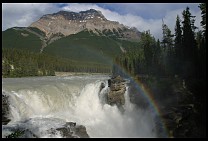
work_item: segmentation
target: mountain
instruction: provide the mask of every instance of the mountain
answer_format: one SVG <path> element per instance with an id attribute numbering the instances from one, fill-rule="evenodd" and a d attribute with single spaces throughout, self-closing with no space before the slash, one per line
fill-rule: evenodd
<path id="1" fill-rule="evenodd" d="M 32 28 L 18 27 L 15 27 L 8 29 L 2 32 L 2 48 L 16 48 L 26 50 L 24 49 L 34 52 L 40 52 L 40 50 L 44 44 L 43 40 L 45 35 L 44 34 L 42 31 L 36 28 Z"/>
<path id="2" fill-rule="evenodd" d="M 72 12 L 62 11 L 56 12 L 58 13 L 48 14 L 43 16 L 37 21 L 31 24 L 30 27 L 35 27 L 39 29 L 45 33 L 48 40 L 49 39 L 54 35 L 57 34 L 61 34 L 65 36 L 76 34 L 84 30 L 92 31 L 98 35 L 116 35 L 118 39 L 119 38 L 124 39 L 130 39 L 139 40 L 140 38 L 140 32 L 134 28 L 130 28 L 119 23 L 115 21 L 111 21 L 107 20 L 101 12 L 93 9 L 91 9 L 86 11 L 82 11 L 78 13 Z"/>
<path id="3" fill-rule="evenodd" d="M 91 66 L 95 65 L 102 66 L 111 66 L 113 58 L 121 53 L 126 51 L 130 47 L 137 47 L 140 39 L 140 32 L 135 28 L 130 28 L 119 23 L 114 21 L 110 21 L 105 18 L 101 12 L 91 9 L 86 11 L 82 11 L 78 13 L 73 12 L 61 11 L 52 14 L 48 14 L 41 17 L 38 21 L 34 22 L 28 27 L 14 27 L 6 30 L 2 32 L 2 48 L 15 48 L 23 50 L 27 50 L 38 53 L 40 52 L 54 56 L 64 58 L 69 60 L 73 62 L 76 66 L 80 66 L 84 64 L 86 66 Z"/>

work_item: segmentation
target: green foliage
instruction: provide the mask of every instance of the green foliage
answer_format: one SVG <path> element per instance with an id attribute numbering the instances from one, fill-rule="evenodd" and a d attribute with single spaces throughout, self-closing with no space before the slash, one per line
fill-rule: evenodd
<path id="1" fill-rule="evenodd" d="M 199 6 L 200 10 L 201 8 L 201 13 L 202 21 L 200 22 L 202 27 L 203 27 L 204 31 L 203 29 L 204 35 L 205 37 L 206 35 L 206 3 L 201 3 Z"/>
<path id="2" fill-rule="evenodd" d="M 171 52 L 173 44 L 173 39 L 172 41 L 173 34 L 172 36 L 171 31 L 166 24 L 163 23 L 162 25 L 163 37 L 162 43 L 164 48 L 166 49 L 167 47 L 169 54 Z"/>
<path id="3" fill-rule="evenodd" d="M 151 73 L 150 67 L 152 66 L 153 56 L 153 46 L 155 45 L 155 41 L 153 37 L 151 36 L 150 31 L 145 31 L 147 32 L 143 32 L 141 35 L 141 39 L 142 45 L 144 49 L 144 52 L 145 62 L 147 70 L 146 69 L 147 73 Z"/>
<path id="4" fill-rule="evenodd" d="M 196 69 L 197 61 L 196 63 L 197 57 L 197 53 L 198 51 L 196 43 L 194 29 L 195 29 L 194 22 L 195 21 L 194 18 L 196 16 L 192 16 L 190 12 L 188 7 L 183 11 L 182 16 L 183 14 L 183 18 L 182 25 L 183 23 L 182 30 L 183 30 L 182 45 L 183 58 L 182 58 L 184 66 L 182 69 L 183 77 L 187 78 L 191 76 L 195 75 L 196 71 Z"/>
<path id="5" fill-rule="evenodd" d="M 28 29 L 29 29 L 44 37 L 45 35 L 45 33 L 37 28 L 33 27 L 28 27 Z"/>
<path id="6" fill-rule="evenodd" d="M 5 137 L 8 138 L 17 138 L 21 137 L 24 133 L 26 131 L 22 130 L 22 131 L 18 129 L 17 131 L 16 129 L 16 131 L 12 133 Z"/>
<path id="7" fill-rule="evenodd" d="M 51 54 L 57 56 L 66 58 L 71 60 L 75 60 L 80 63 L 85 62 L 97 63 L 98 64 L 111 65 L 112 61 L 112 57 L 113 58 L 120 53 L 121 53 L 121 50 L 116 41 L 104 36 L 98 36 L 94 34 L 92 34 L 87 31 L 84 31 L 77 34 L 71 35 L 58 40 L 47 46 L 44 50 L 45 53 Z"/>
<path id="8" fill-rule="evenodd" d="M 160 47 L 159 45 L 157 46 L 155 39 L 151 35 L 148 30 L 147 32 L 143 32 L 141 35 L 141 40 L 139 43 L 135 43 L 135 45 L 130 47 L 127 47 L 126 50 L 128 52 L 123 53 L 123 54 L 116 57 L 115 62 L 117 64 L 118 64 L 128 72 L 133 75 L 144 74 L 150 74 L 154 73 L 155 70 L 156 72 L 156 68 L 152 67 L 153 64 L 156 65 L 159 63 L 160 55 L 159 56 L 160 51 Z M 114 74 L 117 71 L 115 67 L 114 66 L 113 72 L 114 70 Z M 154 60 L 154 64 L 153 62 Z"/>
<path id="9" fill-rule="evenodd" d="M 52 56 L 48 54 L 42 53 L 43 54 L 37 53 L 33 53 L 29 51 L 16 49 L 14 48 L 2 48 L 2 76 L 5 77 L 15 77 L 36 76 L 53 76 L 55 75 L 55 71 L 70 72 L 91 72 L 110 73 L 111 71 L 111 67 L 112 66 L 95 63 L 89 62 L 79 62 L 71 60 L 64 58 Z"/>
<path id="10" fill-rule="evenodd" d="M 23 29 L 19 28 L 11 28 L 4 31 L 2 33 L 2 47 L 5 48 L 16 48 L 20 49 L 27 50 L 34 52 L 40 52 L 41 46 L 41 41 L 39 37 Z"/>
<path id="11" fill-rule="evenodd" d="M 53 60 L 51 56 L 45 56 L 41 54 L 37 53 L 33 53 L 29 51 L 25 50 L 21 50 L 13 48 L 2 48 L 2 73 L 3 77 L 15 77 L 34 76 L 38 76 L 42 75 L 41 70 L 44 70 L 49 72 L 51 73 L 47 73 L 44 75 L 53 75 L 54 73 L 54 68 L 50 67 L 52 62 L 50 61 Z M 47 61 L 47 65 L 43 67 L 42 64 L 43 60 L 45 60 Z M 48 59 L 49 58 L 51 59 Z"/>
<path id="12" fill-rule="evenodd" d="M 173 44 L 173 36 L 174 36 L 171 32 L 171 31 L 167 25 L 163 23 L 162 25 L 163 37 L 162 43 L 163 47 L 163 60 L 165 61 L 163 61 L 165 73 L 168 74 L 172 75 L 173 73 L 173 64 L 175 63 L 173 59 L 175 52 Z"/>
<path id="13" fill-rule="evenodd" d="M 181 64 L 182 65 L 181 61 L 183 57 L 182 44 L 182 31 L 180 23 L 181 21 L 178 15 L 177 14 L 175 29 L 175 38 L 174 42 L 175 52 L 174 56 L 175 54 L 174 58 L 175 56 L 175 64 L 174 68 L 175 66 L 174 70 L 175 68 L 174 72 L 177 74 L 179 74 L 182 70 L 180 68 Z"/>

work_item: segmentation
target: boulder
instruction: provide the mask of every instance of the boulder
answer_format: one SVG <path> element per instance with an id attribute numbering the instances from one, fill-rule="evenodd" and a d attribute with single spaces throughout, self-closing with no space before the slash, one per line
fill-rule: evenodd
<path id="1" fill-rule="evenodd" d="M 75 130 L 75 134 L 78 136 L 82 138 L 89 138 L 89 136 L 86 131 L 86 127 L 82 125 L 80 125 L 76 127 Z"/>
<path id="2" fill-rule="evenodd" d="M 110 90 L 108 94 L 107 95 L 107 103 L 111 105 L 117 104 L 115 105 L 119 106 L 124 105 L 125 103 L 124 92 L 125 94 L 126 89 L 125 84 L 125 80 L 121 77 L 119 76 L 115 76 L 117 77 L 114 77 L 108 80 L 108 85 L 110 88 Z"/>
<path id="3" fill-rule="evenodd" d="M 75 136 L 71 135 L 74 133 L 70 131 L 70 128 L 62 127 L 63 128 L 58 128 L 55 130 L 60 131 L 61 135 L 66 138 L 75 138 Z"/>
<path id="4" fill-rule="evenodd" d="M 67 122 L 63 127 L 55 129 L 58 131 L 60 131 L 61 135 L 66 138 L 89 138 L 89 135 L 87 134 L 86 127 L 82 125 L 76 125 L 76 123 L 72 122 Z"/>

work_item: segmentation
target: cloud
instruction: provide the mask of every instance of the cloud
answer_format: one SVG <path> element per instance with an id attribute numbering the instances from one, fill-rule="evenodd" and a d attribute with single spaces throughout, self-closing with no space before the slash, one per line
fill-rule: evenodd
<path id="1" fill-rule="evenodd" d="M 95 4 L 69 4 L 64 7 L 63 6 L 63 10 L 69 11 L 73 11 L 77 12 L 92 9 L 100 10 L 103 14 L 108 20 L 117 21 L 121 23 L 130 27 L 136 27 L 139 31 L 143 31 L 150 30 L 150 33 L 157 39 L 162 39 L 162 20 L 163 17 L 164 22 L 168 25 L 173 34 L 175 32 L 174 31 L 177 13 L 179 15 L 182 20 L 182 11 L 186 8 L 187 4 L 178 5 L 174 4 L 173 4 L 171 8 L 171 4 L 167 5 L 168 4 L 158 4 L 154 5 L 154 4 L 150 5 L 146 4 L 135 4 L 137 5 L 129 4 L 110 4 L 115 6 L 113 7 L 117 7 L 122 6 L 119 8 L 125 11 L 129 11 L 129 13 L 136 13 L 131 11 L 136 11 L 136 7 L 137 8 L 141 7 L 142 10 L 139 11 L 143 11 L 145 10 L 148 14 L 150 10 L 150 12 L 156 15 L 161 12 L 162 17 L 162 18 L 150 18 L 145 18 L 139 15 L 129 14 L 121 14 L 111 10 L 107 9 L 104 9 L 109 6 L 103 6 L 101 7 Z M 192 14 L 192 15 L 196 16 L 196 20 L 195 25 L 201 29 L 200 24 L 201 18 L 200 14 L 200 10 L 197 11 L 196 9 L 189 9 Z M 189 6 L 193 7 L 193 4 Z M 171 9 L 173 10 L 167 10 L 169 9 L 167 8 Z M 175 7 L 176 9 L 173 8 Z"/>
<path id="2" fill-rule="evenodd" d="M 180 19 L 183 20 L 182 14 L 183 10 L 186 10 L 184 9 L 178 9 L 171 11 L 166 14 L 164 18 L 165 25 L 166 23 L 171 30 L 173 34 L 175 30 L 174 30 L 176 22 L 176 16 L 179 15 Z M 191 14 L 194 16 L 196 16 L 195 19 L 195 26 L 199 28 L 200 30 L 202 29 L 200 25 L 201 17 L 201 12 L 199 11 L 195 11 L 190 9 Z M 181 25 L 182 27 L 182 22 Z"/>
<path id="3" fill-rule="evenodd" d="M 11 27 L 18 26 L 23 27 L 28 26 L 33 22 L 39 19 L 42 15 L 51 13 L 56 12 L 60 9 L 53 4 L 33 3 L 23 4 L 25 3 L 8 3 L 10 4 L 3 3 L 2 6 L 2 21 L 3 21 L 2 25 L 2 29 L 4 30 Z"/>
<path id="4" fill-rule="evenodd" d="M 101 11 L 108 20 L 117 21 L 122 24 L 126 25 L 130 27 L 136 27 L 140 31 L 150 30 L 150 33 L 157 39 L 162 39 L 162 18 L 171 30 L 173 34 L 174 32 L 175 23 L 177 14 L 178 14 L 182 20 L 182 12 L 186 7 L 185 3 L 181 5 L 173 4 L 171 7 L 171 4 L 103 4 L 81 3 L 57 4 L 33 4 L 3 4 L 3 24 L 2 26 L 3 30 L 11 27 L 18 26 L 29 26 L 33 22 L 39 19 L 42 15 L 52 13 L 58 12 L 60 10 L 72 11 L 76 12 L 83 11 L 91 9 L 95 9 Z M 189 9 L 192 15 L 196 16 L 196 20 L 195 25 L 201 28 L 200 23 L 201 19 L 200 10 L 195 8 Z M 14 8 L 16 10 L 10 10 Z M 157 15 L 154 18 L 153 15 Z M 193 5 L 190 6 L 193 7 Z"/>
<path id="5" fill-rule="evenodd" d="M 162 18 L 168 13 L 166 12 L 172 11 L 178 9 L 183 9 L 187 7 L 185 6 L 189 6 L 189 8 L 195 10 L 199 10 L 198 5 L 200 4 L 192 3 L 178 3 L 180 4 L 174 3 L 128 3 L 116 3 L 112 4 L 108 3 L 98 3 L 97 5 L 105 9 L 109 9 L 112 11 L 116 11 L 121 14 L 123 15 L 126 14 L 139 15 L 144 18 L 147 19 L 155 19 Z"/>

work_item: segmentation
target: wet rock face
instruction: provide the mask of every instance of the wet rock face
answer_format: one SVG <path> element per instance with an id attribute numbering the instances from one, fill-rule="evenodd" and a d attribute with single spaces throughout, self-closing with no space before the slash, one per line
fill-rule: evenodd
<path id="1" fill-rule="evenodd" d="M 126 90 L 125 84 L 125 80 L 123 80 L 123 78 L 119 76 L 112 78 L 108 80 L 108 86 L 110 87 L 110 91 L 107 96 L 107 103 L 111 105 L 117 104 L 115 105 L 120 106 L 125 104 L 125 101 L 124 94 Z"/>
<path id="2" fill-rule="evenodd" d="M 7 117 L 9 113 L 9 107 L 8 96 L 5 95 L 3 91 L 2 96 L 2 125 L 4 125 L 8 124 L 9 121 L 10 123 L 10 119 Z"/>
<path id="3" fill-rule="evenodd" d="M 105 89 L 105 84 L 103 83 L 101 83 L 100 90 L 101 91 L 104 87 Z"/>
<path id="4" fill-rule="evenodd" d="M 56 128 L 52 128 L 46 131 L 51 137 L 53 137 L 57 135 L 57 130 L 63 138 L 89 138 L 89 134 L 88 136 L 85 126 L 81 125 L 76 125 L 76 123 L 74 122 L 66 122 L 62 127 Z M 19 126 L 12 128 L 10 126 L 9 130 L 11 131 L 11 134 L 5 136 L 5 138 L 42 138 L 41 136 L 37 135 L 36 134 L 33 130 L 23 127 L 20 127 Z"/>
<path id="5" fill-rule="evenodd" d="M 63 138 L 89 138 L 89 136 L 86 130 L 86 127 L 82 125 L 78 125 L 74 122 L 66 122 L 62 127 L 56 128 L 52 128 L 49 130 L 47 132 L 52 135 L 52 136 L 56 134 L 57 132 L 58 131 Z M 39 138 L 38 136 L 37 138 Z"/>
<path id="6" fill-rule="evenodd" d="M 58 131 L 60 131 L 61 135 L 66 138 L 89 138 L 89 135 L 87 134 L 86 127 L 82 125 L 76 125 L 76 123 L 72 122 L 67 122 L 63 127 L 55 129 Z"/>

